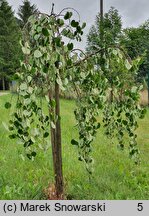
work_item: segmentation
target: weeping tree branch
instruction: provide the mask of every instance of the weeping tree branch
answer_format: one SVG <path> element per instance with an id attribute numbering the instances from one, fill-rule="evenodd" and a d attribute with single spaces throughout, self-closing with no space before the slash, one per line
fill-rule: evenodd
<path id="1" fill-rule="evenodd" d="M 87 55 L 80 49 L 74 49 L 70 52 L 78 51 L 82 52 L 85 56 L 86 57 L 78 61 L 71 66 L 70 66 L 67 68 L 65 69 L 71 69 L 72 67 L 80 65 L 83 61 L 84 62 L 90 58 L 97 55 L 98 54 L 103 52 L 104 50 L 105 52 L 105 48 L 104 48 L 97 50 L 98 51 L 92 53 L 88 55 Z M 125 50 L 121 47 L 117 45 L 118 46 L 109 46 L 109 48 L 113 48 L 113 49 L 115 48 L 120 50 L 128 60 L 131 65 L 132 61 L 132 60 Z"/>

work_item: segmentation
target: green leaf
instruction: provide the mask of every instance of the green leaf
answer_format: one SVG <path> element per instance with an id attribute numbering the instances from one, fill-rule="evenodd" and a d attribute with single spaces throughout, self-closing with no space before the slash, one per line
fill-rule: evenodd
<path id="1" fill-rule="evenodd" d="M 12 108 L 11 107 L 11 103 L 7 102 L 5 104 L 5 108 L 8 109 Z"/>
<path id="2" fill-rule="evenodd" d="M 35 143 L 35 141 L 34 137 L 31 137 L 31 143 Z"/>
<path id="3" fill-rule="evenodd" d="M 65 78 L 64 82 L 65 86 L 68 85 L 69 82 L 67 78 Z"/>
<path id="4" fill-rule="evenodd" d="M 46 73 L 48 73 L 49 69 L 46 65 L 43 67 L 43 72 Z"/>
<path id="5" fill-rule="evenodd" d="M 39 136 L 40 134 L 40 133 L 38 128 L 34 128 L 32 131 L 32 135 L 35 137 Z"/>
<path id="6" fill-rule="evenodd" d="M 69 43 L 67 44 L 68 50 L 72 51 L 70 50 L 73 50 L 73 45 L 74 47 L 73 43 Z"/>
<path id="7" fill-rule="evenodd" d="M 84 29 L 86 27 L 86 23 L 84 22 L 82 25 L 82 29 Z"/>
<path id="8" fill-rule="evenodd" d="M 61 88 L 63 86 L 62 81 L 60 77 L 59 77 L 56 79 L 57 85 L 58 83 Z"/>
<path id="9" fill-rule="evenodd" d="M 58 61 L 55 62 L 55 67 L 58 68 L 59 68 L 60 62 Z"/>
<path id="10" fill-rule="evenodd" d="M 30 49 L 26 47 L 22 47 L 22 52 L 26 55 L 30 55 Z"/>
<path id="11" fill-rule="evenodd" d="M 46 131 L 43 136 L 45 138 L 47 138 L 49 135 L 48 131 L 47 133 Z"/>
<path id="12" fill-rule="evenodd" d="M 20 86 L 20 90 L 27 90 L 27 84 L 26 83 L 22 83 Z"/>
<path id="13" fill-rule="evenodd" d="M 27 157 L 31 160 L 32 159 L 32 155 L 31 154 L 27 154 Z"/>
<path id="14" fill-rule="evenodd" d="M 58 19 L 57 22 L 60 27 L 64 25 L 64 20 L 62 19 Z"/>
<path id="15" fill-rule="evenodd" d="M 64 17 L 65 20 L 70 19 L 72 15 L 72 12 L 67 12 Z"/>
<path id="16" fill-rule="evenodd" d="M 55 39 L 54 37 L 54 41 L 56 45 L 56 46 L 61 47 L 61 38 L 60 37 L 56 37 Z"/>
<path id="17" fill-rule="evenodd" d="M 99 122 L 97 125 L 97 129 L 98 129 L 102 126 L 101 125 Z"/>
<path id="18" fill-rule="evenodd" d="M 81 31 L 80 34 L 83 35 L 83 31 Z"/>
<path id="19" fill-rule="evenodd" d="M 33 93 L 34 89 L 31 87 L 28 88 L 28 93 L 31 94 Z"/>
<path id="20" fill-rule="evenodd" d="M 141 114 L 144 115 L 147 113 L 147 109 L 143 108 L 145 109 L 142 109 Z"/>
<path id="21" fill-rule="evenodd" d="M 42 54 L 39 50 L 35 50 L 34 55 L 35 58 L 39 58 L 43 55 Z"/>
<path id="22" fill-rule="evenodd" d="M 16 138 L 16 134 L 11 134 L 13 135 L 9 135 L 10 140 L 11 139 L 15 139 Z"/>
<path id="23" fill-rule="evenodd" d="M 124 120 L 121 122 L 125 125 L 127 125 L 129 123 L 125 120 Z"/>
<path id="24" fill-rule="evenodd" d="M 49 116 L 46 116 L 44 122 L 48 122 L 49 120 Z"/>
<path id="25" fill-rule="evenodd" d="M 51 121 L 51 126 L 54 130 L 56 127 L 54 123 L 54 122 Z"/>
<path id="26" fill-rule="evenodd" d="M 79 146 L 77 145 L 79 144 L 76 140 L 72 139 L 71 141 L 72 146 L 73 145 Z"/>
<path id="27" fill-rule="evenodd" d="M 126 68 L 129 70 L 133 67 L 132 66 L 129 62 L 130 61 L 126 60 L 125 63 Z"/>
<path id="28" fill-rule="evenodd" d="M 113 49 L 112 53 L 115 55 L 117 55 L 118 51 L 117 53 L 117 50 Z"/>
<path id="29" fill-rule="evenodd" d="M 22 135 L 23 134 L 23 130 L 21 129 L 19 129 L 18 132 L 18 134 Z"/>
<path id="30" fill-rule="evenodd" d="M 130 133 L 129 136 L 132 137 L 135 135 L 132 133 Z"/>
<path id="31" fill-rule="evenodd" d="M 123 56 L 120 50 L 118 50 L 118 55 L 120 59 L 123 59 Z"/>
<path id="32" fill-rule="evenodd" d="M 14 120 L 14 124 L 16 128 L 19 128 L 20 126 L 20 122 L 16 120 L 15 122 Z"/>
<path id="33" fill-rule="evenodd" d="M 34 15 L 31 15 L 28 20 L 28 22 L 32 23 L 33 24 L 35 20 L 35 19 Z"/>
<path id="34" fill-rule="evenodd" d="M 35 34 L 34 37 L 35 40 L 38 40 L 40 38 L 40 34 Z"/>
<path id="35" fill-rule="evenodd" d="M 77 26 L 77 32 L 80 33 L 81 33 L 81 36 L 83 34 L 80 26 Z"/>
<path id="36" fill-rule="evenodd" d="M 10 126 L 9 129 L 9 131 L 13 131 L 14 129 L 14 128 Z"/>
<path id="37" fill-rule="evenodd" d="M 85 72 L 81 72 L 80 75 L 84 80 L 86 77 L 86 76 Z"/>
<path id="38" fill-rule="evenodd" d="M 37 32 L 40 33 L 41 33 L 42 29 L 42 27 L 40 26 L 37 27 Z"/>
<path id="39" fill-rule="evenodd" d="M 30 76 L 28 76 L 27 79 L 29 83 L 32 81 L 32 77 Z"/>
<path id="40" fill-rule="evenodd" d="M 49 36 L 49 32 L 47 28 L 43 28 L 42 31 L 43 35 L 47 37 Z"/>
<path id="41" fill-rule="evenodd" d="M 71 21 L 71 26 L 75 28 L 77 28 L 79 24 L 79 23 L 74 20 Z"/>
<path id="42" fill-rule="evenodd" d="M 124 144 L 121 144 L 121 143 L 117 145 L 118 149 L 120 150 L 124 150 Z"/>
<path id="43" fill-rule="evenodd" d="M 25 111 L 24 109 L 23 114 L 25 117 L 29 117 L 31 114 L 32 113 L 26 110 Z"/>
<path id="44" fill-rule="evenodd" d="M 67 64 L 68 66 L 72 65 L 72 60 L 70 59 L 67 60 Z"/>
<path id="45" fill-rule="evenodd" d="M 32 152 L 31 155 L 32 157 L 36 157 L 37 153 L 36 152 Z"/>

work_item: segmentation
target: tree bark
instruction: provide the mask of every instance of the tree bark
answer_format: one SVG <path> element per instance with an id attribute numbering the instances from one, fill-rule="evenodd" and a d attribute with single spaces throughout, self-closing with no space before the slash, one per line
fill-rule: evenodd
<path id="1" fill-rule="evenodd" d="M 55 168 L 56 162 L 55 157 L 56 159 L 55 154 L 56 156 L 55 147 L 55 129 L 51 127 L 50 126 L 51 134 L 51 138 L 52 152 L 53 160 L 54 174 L 55 176 L 56 166 Z M 52 88 L 48 90 L 50 91 L 48 93 L 49 99 L 49 101 L 52 101 L 53 99 L 53 92 Z M 51 108 L 49 109 L 49 113 L 50 117 L 52 114 L 54 116 L 55 115 L 54 110 L 55 109 Z M 50 118 L 51 122 L 52 121 L 54 120 Z"/>
<path id="2" fill-rule="evenodd" d="M 2 78 L 2 86 L 3 90 L 6 90 L 5 83 L 5 79 L 3 75 Z"/>
<path id="3" fill-rule="evenodd" d="M 63 196 L 63 180 L 62 163 L 62 152 L 61 135 L 61 131 L 60 114 L 60 90 L 59 85 L 56 81 L 55 83 L 55 99 L 56 103 L 55 112 L 57 120 L 56 121 L 56 126 L 55 143 L 56 161 L 56 167 L 55 176 L 56 190 L 58 198 L 62 198 Z"/>
<path id="4" fill-rule="evenodd" d="M 61 132 L 60 115 L 60 98 L 59 94 L 60 94 L 59 86 L 56 81 L 55 84 L 55 103 L 56 101 L 55 111 L 53 108 L 49 110 L 49 112 L 54 114 L 57 119 L 56 120 L 54 123 L 55 123 L 55 129 L 51 127 L 51 142 L 52 146 L 53 164 L 54 170 L 55 184 L 56 194 L 58 199 L 63 199 L 63 195 L 64 191 L 63 186 L 63 180 L 62 163 L 62 153 L 61 136 Z M 49 100 L 52 100 L 53 98 L 53 94 L 52 90 L 49 90 Z"/>

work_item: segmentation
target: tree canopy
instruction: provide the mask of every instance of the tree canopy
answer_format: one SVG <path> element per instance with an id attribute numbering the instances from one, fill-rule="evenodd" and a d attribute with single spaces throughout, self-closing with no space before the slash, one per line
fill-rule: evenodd
<path id="1" fill-rule="evenodd" d="M 103 36 L 103 41 L 101 41 L 101 36 L 100 38 L 101 31 L 100 33 L 101 27 L 101 22 L 100 15 L 99 13 L 96 17 L 95 25 L 92 26 L 87 37 L 87 51 L 94 51 L 102 47 L 102 43 L 106 44 L 107 46 L 115 44 L 118 42 L 121 34 L 122 28 L 122 24 L 121 17 L 118 12 L 118 10 L 113 7 L 112 6 L 108 12 L 104 14 L 102 26 L 103 30 L 104 38 Z"/>
<path id="2" fill-rule="evenodd" d="M 149 20 L 140 26 L 136 28 L 132 27 L 133 28 L 128 28 L 124 29 L 123 33 L 123 37 L 121 39 L 121 43 L 125 48 L 129 55 L 132 59 L 136 58 L 137 56 L 141 56 L 143 57 L 143 61 L 141 65 L 140 66 L 137 77 L 137 81 L 142 82 L 144 78 L 145 79 L 147 80 L 147 76 L 149 68 Z"/>
<path id="3" fill-rule="evenodd" d="M 122 20 L 120 15 L 119 14 L 118 10 L 113 7 L 111 7 L 109 11 L 105 13 L 103 18 L 103 22 L 101 23 L 101 18 L 99 13 L 96 18 L 95 25 L 92 26 L 87 37 L 87 49 L 86 47 L 87 52 L 94 51 L 98 50 L 99 48 L 111 46 L 119 46 L 124 49 L 127 54 L 133 59 L 137 58 L 139 56 L 143 57 L 142 58 L 142 62 L 136 75 L 132 74 L 133 78 L 138 82 L 143 82 L 144 79 L 148 80 L 147 79 L 148 70 L 149 66 L 149 33 L 149 20 L 147 21 L 143 24 L 138 27 L 134 27 L 123 29 L 122 26 Z M 101 42 L 101 38 L 101 24 L 102 24 L 103 32 L 103 38 Z M 112 78 L 111 74 L 109 75 Z"/>
<path id="4" fill-rule="evenodd" d="M 5 89 L 5 82 L 6 80 L 9 81 L 14 73 L 15 73 L 15 69 L 18 67 L 19 61 L 19 55 L 20 47 L 19 43 L 20 33 L 19 28 L 17 24 L 16 20 L 14 16 L 14 12 L 13 12 L 11 7 L 9 6 L 8 2 L 4 0 L 0 0 L 0 77 L 2 81 L 3 85 L 3 89 Z"/>
<path id="5" fill-rule="evenodd" d="M 32 3 L 28 0 L 24 0 L 22 5 L 19 6 L 18 13 L 20 26 L 23 27 L 27 22 L 29 17 L 38 11 L 36 5 L 34 4 L 30 4 Z"/>

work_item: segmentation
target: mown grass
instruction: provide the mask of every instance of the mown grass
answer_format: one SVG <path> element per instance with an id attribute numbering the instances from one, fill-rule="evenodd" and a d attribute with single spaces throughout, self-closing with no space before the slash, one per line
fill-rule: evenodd
<path id="1" fill-rule="evenodd" d="M 149 163 L 148 159 L 149 151 L 149 109 L 145 119 L 139 121 L 140 126 L 137 132 L 138 134 L 138 142 L 141 153 L 141 164 L 137 167 L 130 158 L 129 160 L 128 151 L 120 152 L 116 147 L 116 145 L 110 144 L 110 140 L 105 137 L 103 127 L 99 130 L 97 137 L 93 144 L 94 169 L 95 169 L 92 179 L 89 180 L 88 175 L 85 170 L 83 163 L 79 162 L 77 158 L 77 149 L 70 144 L 72 138 L 77 138 L 77 128 L 74 127 L 75 123 L 73 112 L 75 105 L 74 101 L 61 100 L 62 126 L 63 159 L 63 168 L 65 183 L 65 189 L 68 199 L 95 199 L 99 200 L 128 199 L 149 199 Z M 26 159 L 24 162 L 20 156 L 23 151 L 23 147 L 17 144 L 17 141 L 13 141 L 8 138 L 8 133 L 3 127 L 2 122 L 9 122 L 9 111 L 4 108 L 5 101 L 11 101 L 11 95 L 0 96 L 0 178 L 0 199 L 47 199 L 43 191 L 48 185 L 54 181 L 52 164 L 51 147 L 45 152 L 42 151 L 38 152 L 37 157 L 33 162 Z M 15 97 L 13 97 L 12 102 L 15 103 Z"/>

